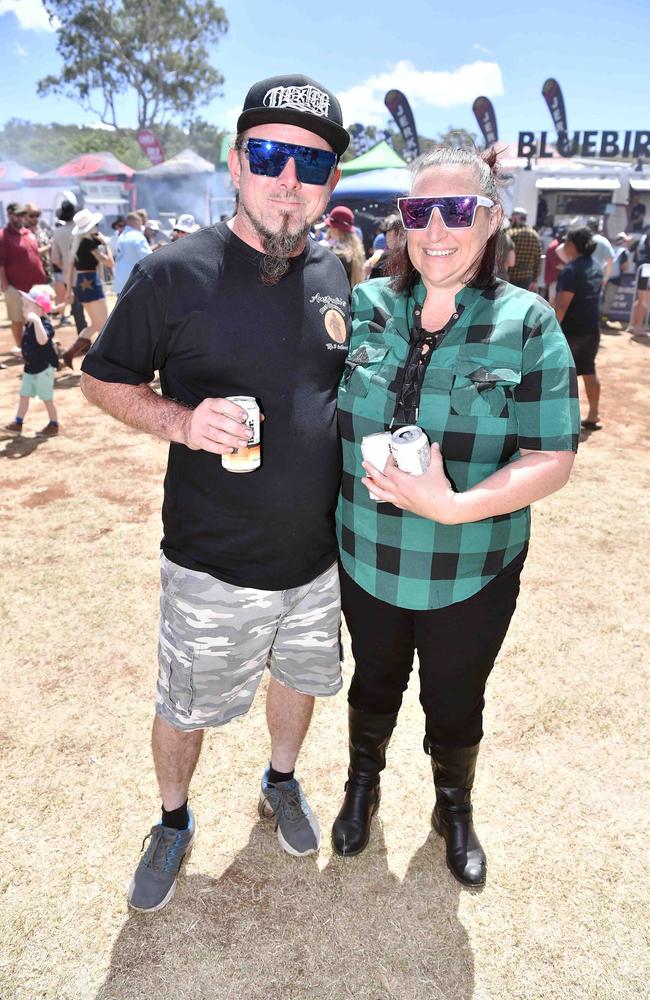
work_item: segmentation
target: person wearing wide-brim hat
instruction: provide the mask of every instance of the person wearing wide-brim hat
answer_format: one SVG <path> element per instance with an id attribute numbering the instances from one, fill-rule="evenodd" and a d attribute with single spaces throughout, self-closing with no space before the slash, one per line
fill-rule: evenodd
<path id="1" fill-rule="evenodd" d="M 328 243 L 333 247 L 342 248 L 350 262 L 350 281 L 352 288 L 363 279 L 363 270 L 365 262 L 365 254 L 363 244 L 356 231 L 354 213 L 349 207 L 341 205 L 334 207 L 326 218 L 327 234 Z"/>
<path id="2" fill-rule="evenodd" d="M 69 289 L 73 289 L 76 300 L 81 303 L 90 320 L 89 324 L 82 330 L 73 344 L 63 355 L 64 363 L 72 369 L 72 359 L 87 352 L 95 335 L 99 332 L 108 317 L 108 313 L 103 287 L 98 272 L 98 265 L 103 263 L 112 268 L 114 264 L 113 257 L 107 238 L 96 228 L 104 217 L 102 213 L 83 208 L 73 216 L 72 236 L 75 240 L 66 284 Z"/>
<path id="3" fill-rule="evenodd" d="M 179 239 L 198 231 L 201 227 L 197 224 L 193 215 L 186 213 L 178 216 L 173 225 L 172 230 L 172 240 Z"/>

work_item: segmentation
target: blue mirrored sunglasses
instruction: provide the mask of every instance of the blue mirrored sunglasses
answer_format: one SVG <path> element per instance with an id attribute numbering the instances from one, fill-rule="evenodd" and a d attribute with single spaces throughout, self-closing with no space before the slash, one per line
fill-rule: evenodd
<path id="1" fill-rule="evenodd" d="M 245 150 L 248 156 L 251 173 L 258 176 L 279 177 L 291 157 L 294 161 L 298 179 L 302 184 L 325 185 L 338 159 L 334 152 L 306 146 L 255 138 L 248 138 Z"/>
<path id="2" fill-rule="evenodd" d="M 424 230 L 429 226 L 434 207 L 439 210 L 444 225 L 449 229 L 471 228 L 474 223 L 476 210 L 479 205 L 488 208 L 494 207 L 494 202 L 486 197 L 474 195 L 464 196 L 417 197 L 404 197 L 397 200 L 398 207 L 404 228 L 408 230 Z"/>

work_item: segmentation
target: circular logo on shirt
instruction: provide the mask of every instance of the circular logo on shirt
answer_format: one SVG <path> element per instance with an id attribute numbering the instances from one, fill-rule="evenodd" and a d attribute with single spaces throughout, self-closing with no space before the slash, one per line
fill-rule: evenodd
<path id="1" fill-rule="evenodd" d="M 326 330 L 330 338 L 337 343 L 344 343 L 346 338 L 346 329 L 345 322 L 341 314 L 336 309 L 329 309 L 324 316 L 324 321 Z"/>

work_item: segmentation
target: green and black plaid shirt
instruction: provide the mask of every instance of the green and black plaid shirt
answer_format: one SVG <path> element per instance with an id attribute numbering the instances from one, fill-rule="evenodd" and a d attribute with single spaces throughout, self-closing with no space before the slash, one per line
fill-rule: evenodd
<path id="1" fill-rule="evenodd" d="M 418 610 L 443 607 L 474 595 L 522 550 L 530 535 L 530 508 L 474 522 L 448 526 L 371 499 L 362 482 L 361 437 L 391 428 L 409 349 L 411 331 L 417 328 L 425 291 L 421 281 L 409 297 L 391 292 L 387 279 L 376 279 L 356 286 L 352 299 L 353 330 L 344 378 L 339 391 L 339 419 L 343 451 L 343 479 L 336 516 L 342 563 L 347 573 L 366 591 L 393 605 Z M 417 421 L 432 442 L 439 442 L 447 474 L 455 490 L 464 492 L 519 456 L 519 450 L 577 451 L 580 422 L 576 375 L 570 351 L 552 309 L 537 296 L 499 280 L 492 289 L 464 288 L 456 297 L 456 311 L 440 336 L 424 373 Z"/>

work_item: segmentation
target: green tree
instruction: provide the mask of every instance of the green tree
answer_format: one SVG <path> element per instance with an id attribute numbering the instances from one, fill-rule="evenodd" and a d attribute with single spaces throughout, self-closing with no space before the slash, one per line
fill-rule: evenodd
<path id="1" fill-rule="evenodd" d="M 446 131 L 439 133 L 435 141 L 436 144 L 447 145 L 457 148 L 464 147 L 479 147 L 482 143 L 476 133 L 462 128 L 456 127 L 449 125 Z"/>
<path id="2" fill-rule="evenodd" d="M 202 118 L 198 117 L 193 119 L 182 128 L 171 123 L 159 128 L 154 128 L 163 146 L 166 158 L 170 157 L 189 147 L 211 163 L 219 164 L 222 141 L 227 132 L 209 123 Z"/>
<path id="3" fill-rule="evenodd" d="M 145 169 L 151 165 L 138 143 L 135 130 L 110 130 L 55 123 L 41 124 L 13 118 L 0 127 L 0 160 L 13 159 L 38 172 L 45 172 L 59 166 L 79 154 L 109 151 L 133 169 Z M 161 141 L 167 159 L 189 146 L 214 165 L 219 163 L 221 145 L 225 132 L 199 118 L 182 127 L 172 124 L 153 128 Z"/>
<path id="4" fill-rule="evenodd" d="M 163 124 L 176 116 L 191 117 L 195 109 L 219 94 L 223 77 L 209 62 L 208 45 L 217 43 L 229 26 L 224 10 L 211 0 L 55 0 L 44 0 L 44 6 L 57 27 L 57 50 L 64 63 L 60 75 L 50 75 L 38 82 L 38 94 L 58 93 L 71 98 L 106 124 L 119 128 L 116 100 L 121 95 L 133 91 L 137 97 L 137 128 L 141 129 Z"/>
<path id="5" fill-rule="evenodd" d="M 56 168 L 78 154 L 109 151 L 134 169 L 142 169 L 151 165 L 138 144 L 134 132 L 118 131 L 55 123 L 46 124 L 34 123 L 13 117 L 0 130 L 0 159 L 13 159 L 38 172 L 43 172 Z"/>
<path id="6" fill-rule="evenodd" d="M 450 125 L 446 130 L 440 133 L 434 138 L 428 138 L 418 133 L 420 149 L 422 154 L 434 146 L 443 145 L 449 145 L 457 148 L 466 146 L 470 147 L 479 145 L 479 139 L 476 134 L 463 128 L 455 127 Z M 403 156 L 404 142 L 400 132 L 393 131 L 392 141 L 394 149 L 399 155 Z"/>

